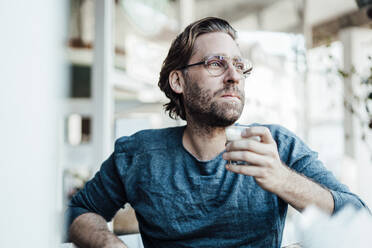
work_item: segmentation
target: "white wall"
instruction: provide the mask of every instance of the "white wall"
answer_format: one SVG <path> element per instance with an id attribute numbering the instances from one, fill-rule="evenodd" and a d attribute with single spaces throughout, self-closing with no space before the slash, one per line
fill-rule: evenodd
<path id="1" fill-rule="evenodd" d="M 59 238 L 60 225 L 58 216 L 61 210 L 58 205 L 59 194 L 58 165 L 59 122 L 58 118 L 59 102 L 63 93 L 63 85 L 65 81 L 66 71 L 63 63 L 64 37 L 65 33 L 66 11 L 65 1 L 33 0 L 35 1 L 0 1 L 0 28 L 1 32 L 0 47 L 0 154 L 0 193 L 1 197 L 0 214 L 0 247 L 33 247 L 44 248 L 57 247 Z"/>

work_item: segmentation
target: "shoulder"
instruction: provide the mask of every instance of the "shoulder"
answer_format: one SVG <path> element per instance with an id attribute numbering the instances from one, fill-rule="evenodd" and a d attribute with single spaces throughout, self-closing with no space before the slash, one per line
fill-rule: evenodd
<path id="1" fill-rule="evenodd" d="M 182 131 L 185 127 L 171 127 L 167 128 L 157 129 L 152 129 L 142 130 L 130 136 L 124 136 L 116 140 L 115 145 L 115 152 L 119 153 L 124 152 L 131 152 L 135 151 L 142 152 L 145 150 L 162 149 L 166 149 L 171 143 L 175 142 L 181 137 Z"/>

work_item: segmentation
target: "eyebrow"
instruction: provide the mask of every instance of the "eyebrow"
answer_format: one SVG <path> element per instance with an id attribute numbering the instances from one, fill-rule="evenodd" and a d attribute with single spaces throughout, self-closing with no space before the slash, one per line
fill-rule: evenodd
<path id="1" fill-rule="evenodd" d="M 231 57 L 224 53 L 214 53 L 212 54 L 208 54 L 203 57 L 202 56 L 202 60 L 205 60 L 210 57 L 215 56 L 220 56 L 227 57 L 233 59 L 240 59 L 240 60 L 244 58 L 242 57 L 239 55 L 238 55 Z"/>
<path id="2" fill-rule="evenodd" d="M 227 54 L 223 53 L 211 53 L 213 54 L 208 54 L 203 57 L 203 59 L 206 59 L 213 56 L 218 56 L 229 57 Z"/>

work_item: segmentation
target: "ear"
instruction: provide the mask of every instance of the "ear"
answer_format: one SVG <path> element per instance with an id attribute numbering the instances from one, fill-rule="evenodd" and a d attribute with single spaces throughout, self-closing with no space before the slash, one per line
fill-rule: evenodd
<path id="1" fill-rule="evenodd" d="M 175 71 L 171 71 L 171 72 L 169 75 L 169 82 L 170 86 L 175 93 L 179 94 L 183 93 L 184 85 L 184 78 L 182 72 L 178 70 L 173 70 Z"/>

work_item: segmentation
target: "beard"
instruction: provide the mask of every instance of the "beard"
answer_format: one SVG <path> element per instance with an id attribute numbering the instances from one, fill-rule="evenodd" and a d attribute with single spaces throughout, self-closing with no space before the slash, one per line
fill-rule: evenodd
<path id="1" fill-rule="evenodd" d="M 183 97 L 186 112 L 190 115 L 193 120 L 203 125 L 214 127 L 226 127 L 231 125 L 237 121 L 243 111 L 244 105 L 245 93 L 239 90 L 236 84 L 226 84 L 225 87 L 220 89 L 213 93 L 211 90 L 207 90 L 200 88 L 198 84 L 194 82 L 186 75 L 186 86 Z M 233 92 L 240 97 L 240 102 L 234 101 L 229 102 L 225 101 L 218 101 L 218 99 L 212 99 L 216 96 L 220 96 L 226 92 Z"/>

